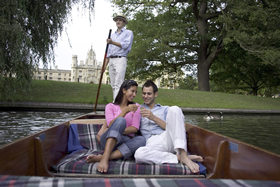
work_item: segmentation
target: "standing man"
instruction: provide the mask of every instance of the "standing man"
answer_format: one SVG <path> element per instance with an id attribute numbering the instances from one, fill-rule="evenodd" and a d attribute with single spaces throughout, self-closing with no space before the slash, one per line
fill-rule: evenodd
<path id="1" fill-rule="evenodd" d="M 132 44 L 133 40 L 133 32 L 124 28 L 127 23 L 128 23 L 127 18 L 123 15 L 117 15 L 112 19 L 116 22 L 117 30 L 111 34 L 111 39 L 107 39 L 107 43 L 110 44 L 108 50 L 107 57 L 105 63 L 105 69 L 107 66 L 109 62 L 109 73 L 111 85 L 113 92 L 113 101 L 114 101 L 119 91 L 119 89 L 121 85 L 124 81 L 127 64 L 127 56 L 131 49 Z M 104 69 L 103 68 L 102 73 L 106 70 Z"/>
<path id="2" fill-rule="evenodd" d="M 142 95 L 144 103 L 141 108 L 145 107 L 139 112 L 142 116 L 140 128 L 141 133 L 147 139 L 146 146 L 138 148 L 135 153 L 135 159 L 137 163 L 161 164 L 166 163 L 176 163 L 180 162 L 185 165 L 194 173 L 199 173 L 199 165 L 191 160 L 202 162 L 203 160 L 201 156 L 193 155 L 188 156 L 187 151 L 187 143 L 185 127 L 184 116 L 181 109 L 176 106 L 169 107 L 160 105 L 155 103 L 155 100 L 158 95 L 158 89 L 154 82 L 149 80 L 144 83 L 142 90 Z"/>

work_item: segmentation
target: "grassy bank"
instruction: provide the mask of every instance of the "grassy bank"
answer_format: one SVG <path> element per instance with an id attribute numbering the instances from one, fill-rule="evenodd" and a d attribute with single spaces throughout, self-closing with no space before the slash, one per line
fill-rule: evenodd
<path id="1" fill-rule="evenodd" d="M 207 108 L 220 108 L 243 109 L 252 109 L 275 110 L 280 110 L 280 99 L 265 98 L 261 97 L 230 94 L 215 92 L 204 92 L 188 90 L 178 90 L 159 89 L 159 95 L 156 101 L 164 105 L 176 105 L 182 107 Z M 49 102 L 74 103 L 82 103 L 93 104 L 95 103 L 98 86 L 97 84 L 90 84 L 66 82 L 39 80 L 34 80 L 32 84 L 31 94 L 26 94 L 23 92 L 16 94 L 15 101 Z M 112 101 L 112 91 L 110 85 L 102 85 L 99 96 L 98 104 L 106 104 Z M 137 95 L 134 101 L 142 104 L 141 89 L 139 86 Z"/>

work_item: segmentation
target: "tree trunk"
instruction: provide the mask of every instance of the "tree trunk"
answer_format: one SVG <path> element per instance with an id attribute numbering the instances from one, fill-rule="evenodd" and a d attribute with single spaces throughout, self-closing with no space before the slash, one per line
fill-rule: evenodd
<path id="1" fill-rule="evenodd" d="M 207 23 L 207 19 L 201 17 L 201 15 L 206 13 L 207 6 L 207 2 L 201 2 L 199 8 L 198 7 L 198 1 L 193 1 L 193 10 L 196 20 L 199 34 L 201 35 L 201 39 L 198 51 L 198 90 L 201 91 L 210 91 L 209 78 L 209 70 L 210 66 L 208 61 L 207 63 L 207 50 L 209 45 L 207 37 L 207 27 L 208 29 Z"/>
<path id="2" fill-rule="evenodd" d="M 259 87 L 256 86 L 252 87 L 252 94 L 255 96 L 257 96 L 258 92 L 258 88 Z"/>
<path id="3" fill-rule="evenodd" d="M 207 7 L 207 0 L 202 1 L 201 0 L 200 5 L 198 0 L 193 0 L 193 12 L 196 20 L 198 31 L 201 36 L 201 40 L 199 45 L 198 54 L 198 90 L 201 91 L 210 91 L 209 76 L 209 70 L 214 60 L 221 51 L 223 45 L 222 42 L 222 37 L 215 47 L 209 46 L 209 41 L 210 41 L 209 37 L 207 21 L 212 18 L 216 17 L 220 14 L 216 14 L 215 16 L 206 13 Z"/>
<path id="4" fill-rule="evenodd" d="M 209 76 L 209 70 L 208 66 L 207 66 L 201 62 L 199 62 L 198 65 L 198 90 L 201 91 L 210 91 Z"/>

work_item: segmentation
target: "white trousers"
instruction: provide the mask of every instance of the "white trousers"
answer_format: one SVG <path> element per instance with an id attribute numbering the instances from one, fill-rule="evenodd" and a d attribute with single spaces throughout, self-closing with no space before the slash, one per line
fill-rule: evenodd
<path id="1" fill-rule="evenodd" d="M 184 122 L 184 116 L 181 109 L 177 105 L 169 108 L 167 115 L 166 124 L 166 130 L 159 135 L 155 135 L 149 138 L 146 143 L 146 146 L 138 148 L 135 154 L 135 159 L 137 163 L 161 164 L 166 163 L 178 163 L 177 157 L 175 153 L 179 153 L 178 150 L 179 148 L 185 150 L 187 153 L 187 144 L 185 127 Z"/>
<path id="2" fill-rule="evenodd" d="M 119 91 L 121 85 L 124 81 L 127 64 L 127 59 L 126 57 L 123 57 L 119 58 L 110 58 L 109 61 L 109 73 L 111 85 L 113 93 L 113 101 L 114 101 Z"/>

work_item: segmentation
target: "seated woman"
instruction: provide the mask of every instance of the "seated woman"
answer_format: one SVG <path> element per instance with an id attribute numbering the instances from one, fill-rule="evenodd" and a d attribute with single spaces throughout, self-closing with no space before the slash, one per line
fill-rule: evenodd
<path id="1" fill-rule="evenodd" d="M 124 159 L 128 158 L 133 155 L 136 150 L 141 146 L 145 146 L 146 142 L 145 138 L 142 136 L 133 136 L 138 130 L 140 126 L 140 104 L 132 102 L 133 98 L 136 96 L 138 84 L 133 80 L 125 80 L 121 86 L 117 96 L 114 103 L 110 103 L 106 105 L 105 112 L 105 116 L 107 124 L 108 129 L 106 128 L 105 132 L 101 135 L 100 142 L 103 149 L 104 147 L 104 151 L 103 155 L 89 155 L 86 160 L 88 163 L 93 162 L 100 162 L 97 167 L 98 171 L 102 173 L 107 173 L 108 169 L 108 164 L 109 160 L 118 159 L 124 157 Z"/>

